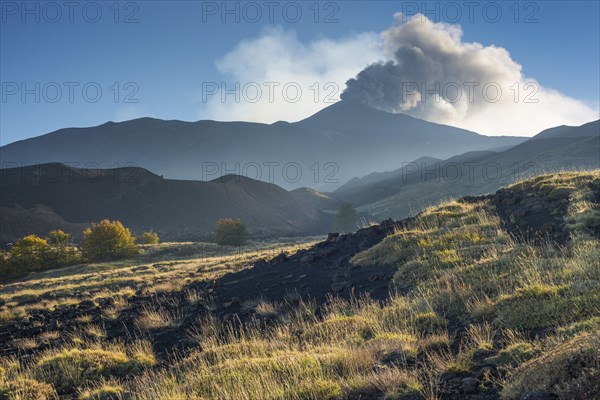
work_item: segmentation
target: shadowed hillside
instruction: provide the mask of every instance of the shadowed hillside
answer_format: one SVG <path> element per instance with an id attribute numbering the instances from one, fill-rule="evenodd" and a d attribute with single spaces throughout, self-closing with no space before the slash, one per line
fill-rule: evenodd
<path id="1" fill-rule="evenodd" d="M 310 201 L 310 196 L 299 197 L 275 185 L 238 176 L 225 176 L 209 182 L 164 179 L 142 168 L 128 168 L 97 170 L 73 168 L 60 164 L 42 165 L 2 170 L 0 201 L 3 222 L 1 233 L 2 241 L 9 242 L 30 233 L 46 234 L 49 230 L 60 227 L 75 234 L 81 234 L 81 225 L 107 218 L 120 220 L 135 231 L 153 230 L 166 240 L 184 240 L 204 238 L 211 238 L 217 220 L 221 218 L 241 218 L 254 236 L 293 235 L 322 232 L 329 228 L 331 222 L 322 216 L 315 204 Z"/>
<path id="2" fill-rule="evenodd" d="M 335 191 L 331 196 L 351 203 L 362 212 L 371 214 L 380 219 L 387 218 L 402 218 L 443 199 L 456 198 L 466 195 L 474 195 L 492 192 L 517 180 L 547 171 L 552 172 L 563 170 L 600 168 L 600 121 L 595 121 L 578 127 L 559 127 L 544 131 L 523 143 L 501 152 L 485 151 L 467 153 L 444 160 L 422 159 L 406 164 L 401 168 L 391 172 L 370 175 L 362 179 L 356 179 Z"/>

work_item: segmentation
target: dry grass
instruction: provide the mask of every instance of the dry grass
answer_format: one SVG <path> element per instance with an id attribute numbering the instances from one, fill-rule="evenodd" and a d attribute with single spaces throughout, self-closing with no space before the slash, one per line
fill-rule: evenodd
<path id="1" fill-rule="evenodd" d="M 36 338 L 23 338 L 21 339 L 14 339 L 13 342 L 18 349 L 22 350 L 31 350 L 37 348 L 39 344 Z"/>
<path id="2" fill-rule="evenodd" d="M 479 325 L 472 325 L 467 328 L 467 335 L 470 341 L 473 345 L 476 351 L 491 351 L 494 346 L 493 340 L 494 336 L 494 331 L 491 324 L 487 322 Z"/>
<path id="3" fill-rule="evenodd" d="M 22 361 L 15 358 L 7 358 L 0 360 L 0 394 L 9 399 L 53 399 L 58 394 L 71 393 L 75 390 L 106 378 L 119 377 L 124 377 L 139 373 L 148 368 L 153 367 L 156 363 L 151 347 L 147 342 L 138 341 L 126 346 L 119 343 L 109 343 L 95 340 L 57 347 L 44 351 L 33 358 Z M 29 382 L 30 392 L 20 387 L 22 382 Z"/>
<path id="4" fill-rule="evenodd" d="M 207 243 L 186 244 L 176 243 L 162 243 L 146 247 L 145 253 L 136 259 L 75 266 L 38 273 L 34 273 L 18 281 L 0 286 L 0 299 L 6 303 L 0 310 L 0 321 L 26 317 L 32 309 L 51 309 L 63 305 L 74 305 L 84 300 L 112 297 L 118 302 L 125 301 L 139 290 L 149 294 L 158 294 L 180 290 L 186 282 L 208 280 L 213 280 L 229 272 L 233 272 L 250 267 L 260 258 L 271 258 L 282 252 L 291 253 L 315 243 L 315 238 L 305 238 L 293 243 L 251 243 L 246 246 L 235 248 Z M 184 256 L 178 255 L 178 249 L 184 247 L 192 249 Z M 114 310 L 108 310 L 116 319 L 119 309 L 118 305 Z"/>
<path id="5" fill-rule="evenodd" d="M 301 302 L 296 308 L 258 298 L 243 305 L 262 316 L 284 316 L 268 326 L 256 323 L 241 327 L 238 321 L 224 322 L 208 315 L 187 332 L 200 345 L 184 357 L 169 359 L 166 368 L 156 368 L 146 343 L 126 347 L 105 343 L 104 338 L 82 338 L 70 346 L 41 353 L 28 364 L 3 359 L 4 383 L 30 379 L 39 384 L 49 383 L 65 392 L 64 381 L 87 399 L 101 392 L 143 400 L 192 399 L 243 399 L 250 400 L 380 398 L 395 399 L 411 398 L 438 399 L 444 373 L 469 374 L 480 361 L 497 365 L 503 376 L 502 397 L 517 400 L 525 390 L 546 390 L 560 394 L 561 398 L 592 398 L 599 392 L 600 368 L 598 333 L 600 310 L 600 243 L 588 231 L 598 210 L 590 201 L 590 181 L 600 183 L 600 171 L 535 178 L 516 185 L 529 185 L 552 196 L 570 196 L 569 229 L 573 240 L 563 248 L 515 242 L 503 229 L 491 203 L 484 202 L 469 204 L 451 201 L 429 209 L 407 226 L 352 259 L 353 266 L 392 264 L 398 268 L 394 281 L 403 289 L 383 303 L 363 297 L 348 300 L 332 299 L 317 313 L 313 304 Z M 8 303 L 5 311 L 21 313 L 31 297 L 50 291 L 61 293 L 60 283 L 107 291 L 104 280 L 136 288 L 181 289 L 180 280 L 212 279 L 226 272 L 246 268 L 258 254 L 235 263 L 228 258 L 166 261 L 133 266 L 102 267 L 84 279 L 77 274 L 40 278 L 30 287 L 17 283 L 1 293 Z M 143 331 L 175 326 L 186 316 L 158 303 L 143 310 L 136 322 Z M 92 353 L 104 366 L 99 374 L 71 377 L 71 366 L 90 361 Z M 208 300 L 204 293 L 189 291 L 183 296 L 189 304 Z M 52 376 L 42 373 L 47 365 L 60 365 L 60 374 Z M 142 364 L 144 368 L 123 368 L 133 360 Z M 88 322 L 87 329 L 98 329 Z"/>
<path id="6" fill-rule="evenodd" d="M 185 318 L 185 315 L 180 311 L 169 311 L 161 307 L 153 308 L 148 306 L 143 308 L 139 316 L 136 320 L 136 324 L 140 330 L 152 330 L 170 327 L 179 327 L 181 323 Z"/>

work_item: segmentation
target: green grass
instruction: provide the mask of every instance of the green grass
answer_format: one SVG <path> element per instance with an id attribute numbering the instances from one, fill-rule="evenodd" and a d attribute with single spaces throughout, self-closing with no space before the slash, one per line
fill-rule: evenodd
<path id="1" fill-rule="evenodd" d="M 534 357 L 536 353 L 534 346 L 530 343 L 526 342 L 517 342 L 519 343 L 514 343 L 499 351 L 497 355 L 488 358 L 487 361 L 493 364 L 503 366 L 510 365 L 515 366 Z"/>

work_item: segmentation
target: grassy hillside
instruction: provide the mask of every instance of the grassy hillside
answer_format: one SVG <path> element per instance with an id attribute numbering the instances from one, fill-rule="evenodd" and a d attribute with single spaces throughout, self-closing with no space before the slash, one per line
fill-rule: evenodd
<path id="1" fill-rule="evenodd" d="M 351 256 L 349 268 L 354 271 L 392 267 L 395 272 L 390 287 L 392 293 L 384 302 L 371 299 L 367 293 L 342 299 L 333 297 L 322 305 L 289 292 L 284 298 L 259 297 L 240 306 L 250 313 L 236 316 L 209 312 L 197 315 L 193 324 L 185 326 L 186 337 L 191 343 L 187 349 L 167 357 L 154 351 L 164 324 L 174 325 L 193 301 L 205 301 L 192 293 L 175 304 L 165 304 L 168 298 L 158 290 L 153 305 L 146 306 L 119 341 L 105 336 L 103 327 L 111 316 L 91 321 L 83 318 L 69 335 L 62 335 L 61 327 L 40 326 L 36 336 L 15 339 L 22 350 L 8 354 L 1 362 L 0 395 L 9 398 L 54 398 L 57 394 L 86 399 L 389 399 L 596 399 L 600 389 L 600 171 L 552 174 L 514 184 L 498 195 L 452 201 L 433 207 L 402 223 L 388 236 Z M 166 265 L 158 284 L 168 292 L 187 293 L 186 280 L 203 279 L 201 273 L 231 262 L 221 258 L 207 265 L 192 260 L 177 272 L 169 273 Z M 541 218 L 559 217 L 565 221 L 529 240 L 507 233 L 531 215 Z M 5 311 L 20 300 L 18 293 L 26 290 L 27 282 L 2 287 Z M 116 272 L 124 268 L 143 283 L 149 275 L 147 270 L 103 264 L 92 273 Z M 312 248 L 343 250 L 345 242 L 364 236 L 368 229 L 354 235 Z M 66 269 L 61 276 L 35 276 L 38 289 L 69 277 Z M 228 286 L 237 284 L 253 270 L 247 269 L 227 281 Z M 552 240 L 558 230 L 569 238 L 561 246 Z M 525 198 L 542 195 L 545 202 L 529 203 Z M 73 279 L 72 293 L 88 281 Z M 18 324 L 35 323 L 25 317 Z M 318 268 L 305 270 L 319 275 Z M 134 312 L 125 306 L 120 313 Z M 536 208 L 548 206 L 545 214 Z M 212 304 L 215 311 L 224 305 Z M 0 335 L 7 342 L 5 330 Z"/>
<path id="2" fill-rule="evenodd" d="M 500 152 L 470 152 L 442 161 L 416 161 L 390 173 L 378 174 L 387 177 L 380 181 L 365 178 L 363 182 L 354 182 L 353 186 L 339 188 L 332 195 L 355 206 L 359 211 L 373 215 L 376 219 L 393 218 L 404 218 L 418 211 L 437 203 L 441 200 L 469 195 L 490 193 L 501 187 L 512 184 L 516 180 L 545 173 L 554 173 L 562 170 L 595 169 L 600 167 L 600 121 L 596 121 L 577 127 L 560 127 L 544 131 L 523 143 Z"/>

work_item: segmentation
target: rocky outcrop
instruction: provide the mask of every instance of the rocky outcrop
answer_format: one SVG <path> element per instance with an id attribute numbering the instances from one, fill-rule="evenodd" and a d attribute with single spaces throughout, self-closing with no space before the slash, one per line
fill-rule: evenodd
<path id="1" fill-rule="evenodd" d="M 539 243 L 547 240 L 552 243 L 563 244 L 569 239 L 565 219 L 569 204 L 568 198 L 570 193 L 569 189 L 559 189 L 551 196 L 535 191 L 518 188 L 505 188 L 497 191 L 494 197 L 496 208 L 505 229 L 516 237 L 527 240 L 532 240 Z"/>

